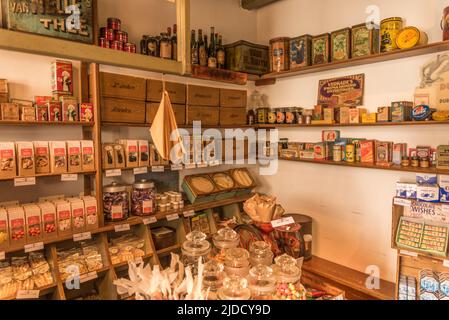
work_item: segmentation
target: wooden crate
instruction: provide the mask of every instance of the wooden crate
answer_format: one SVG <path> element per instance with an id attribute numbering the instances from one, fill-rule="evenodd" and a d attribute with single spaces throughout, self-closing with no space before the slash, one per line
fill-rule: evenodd
<path id="1" fill-rule="evenodd" d="M 165 88 L 168 92 L 172 104 L 186 104 L 186 86 L 185 84 L 170 82 L 165 82 Z M 162 94 L 163 86 L 162 81 L 156 80 L 147 80 L 147 92 L 146 97 L 147 101 L 154 102 L 160 102 L 162 98 Z"/>
<path id="2" fill-rule="evenodd" d="M 186 106 L 181 104 L 172 104 L 173 110 L 175 115 L 176 121 L 178 125 L 184 125 L 186 122 Z M 159 107 L 160 103 L 158 102 L 153 102 L 151 103 L 147 103 L 146 106 L 146 123 L 147 123 L 151 124 L 153 121 L 155 117 Z"/>
<path id="3" fill-rule="evenodd" d="M 187 105 L 187 124 L 189 125 L 193 124 L 193 121 L 201 121 L 201 125 L 212 126 L 218 126 L 219 122 L 219 107 L 205 106 L 193 106 Z"/>
<path id="4" fill-rule="evenodd" d="M 247 91 L 245 90 L 220 89 L 220 107 L 235 108 L 246 108 L 247 106 Z"/>
<path id="5" fill-rule="evenodd" d="M 220 125 L 243 125 L 247 123 L 247 121 L 246 114 L 247 116 L 246 108 L 222 108 L 224 107 L 220 108 Z"/>
<path id="6" fill-rule="evenodd" d="M 105 97 L 112 97 L 117 98 L 132 99 L 141 101 L 145 101 L 146 95 L 146 79 L 142 78 L 116 74 L 110 73 L 100 73 L 100 94 Z"/>
<path id="7" fill-rule="evenodd" d="M 187 85 L 187 104 L 194 106 L 209 106 L 218 107 L 220 98 L 220 89 L 208 87 L 192 85 Z"/>
<path id="8" fill-rule="evenodd" d="M 101 111 L 102 121 L 108 122 L 129 123 L 145 123 L 145 114 L 146 110 L 145 102 L 142 102 L 134 100 L 111 98 L 103 98 Z"/>

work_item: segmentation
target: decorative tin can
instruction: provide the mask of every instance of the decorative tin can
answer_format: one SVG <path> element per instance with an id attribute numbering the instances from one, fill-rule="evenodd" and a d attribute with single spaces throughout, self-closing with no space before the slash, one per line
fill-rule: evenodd
<path id="1" fill-rule="evenodd" d="M 290 57 L 289 46 L 290 38 L 284 37 L 280 37 L 282 38 L 277 38 L 270 40 L 270 68 L 271 72 L 276 72 L 285 71 L 289 70 L 290 64 Z"/>
<path id="2" fill-rule="evenodd" d="M 104 48 L 110 48 L 110 41 L 105 38 L 104 39 L 103 37 L 99 39 L 99 45 Z"/>
<path id="3" fill-rule="evenodd" d="M 443 41 L 445 41 L 449 40 L 449 7 L 446 7 L 443 12 L 443 17 L 441 23 L 441 27 L 443 31 Z"/>
<path id="4" fill-rule="evenodd" d="M 285 111 L 285 123 L 289 124 L 293 124 L 295 122 L 295 118 L 296 108 L 286 108 Z"/>
<path id="5" fill-rule="evenodd" d="M 331 61 L 337 61 L 346 60 L 350 58 L 351 46 L 351 28 L 343 28 L 345 29 L 338 30 L 331 33 Z"/>
<path id="6" fill-rule="evenodd" d="M 380 34 L 379 27 L 372 23 L 368 25 L 365 23 L 361 23 L 363 24 L 356 25 L 352 27 L 352 33 L 351 31 L 352 39 L 351 43 L 352 45 L 351 54 L 352 58 L 367 56 L 372 54 L 376 54 L 380 52 Z"/>
<path id="7" fill-rule="evenodd" d="M 115 40 L 120 41 L 124 43 L 127 43 L 128 41 L 128 33 L 124 31 L 116 31 L 115 34 Z"/>
<path id="8" fill-rule="evenodd" d="M 100 31 L 100 37 L 103 37 L 110 41 L 114 41 L 115 39 L 115 31 L 112 29 L 105 28 L 104 36 Z"/>
<path id="9" fill-rule="evenodd" d="M 258 108 L 257 111 L 257 119 L 259 124 L 263 124 L 267 123 L 267 121 L 268 113 L 270 109 L 265 107 L 263 108 Z"/>
<path id="10" fill-rule="evenodd" d="M 110 47 L 111 49 L 123 51 L 123 43 L 119 41 L 112 41 Z"/>
<path id="11" fill-rule="evenodd" d="M 321 35 L 315 36 L 312 39 L 312 63 L 313 65 L 324 64 L 329 62 L 330 40 L 330 33 L 326 33 Z"/>
<path id="12" fill-rule="evenodd" d="M 342 146 L 338 145 L 334 145 L 333 148 L 333 161 L 336 162 L 341 162 L 342 160 Z"/>
<path id="13" fill-rule="evenodd" d="M 259 75 L 266 74 L 269 70 L 269 47 L 267 46 L 260 45 L 241 40 L 241 41 L 236 42 L 225 46 L 226 68 L 233 71 Z"/>
<path id="14" fill-rule="evenodd" d="M 346 147 L 346 162 L 353 163 L 355 162 L 355 146 L 352 144 L 347 144 Z"/>
<path id="15" fill-rule="evenodd" d="M 125 43 L 124 47 L 124 51 L 131 53 L 136 53 L 137 49 L 136 44 L 130 43 Z"/>
<path id="16" fill-rule="evenodd" d="M 111 17 L 107 19 L 107 27 L 116 31 L 120 31 L 121 29 L 121 20 L 117 18 L 113 18 Z"/>
<path id="17" fill-rule="evenodd" d="M 280 108 L 276 109 L 276 122 L 277 124 L 281 124 L 285 123 L 285 113 L 283 108 Z"/>
<path id="18" fill-rule="evenodd" d="M 146 42 L 147 54 L 147 55 L 152 56 L 158 56 L 158 42 L 156 38 L 154 37 L 148 37 Z"/>
<path id="19" fill-rule="evenodd" d="M 311 47 L 312 35 L 304 35 L 299 37 L 290 39 L 290 70 L 291 70 L 311 65 Z"/>
<path id="20" fill-rule="evenodd" d="M 401 30 L 396 39 L 396 44 L 398 48 L 403 49 L 407 49 L 412 48 L 416 46 L 420 46 L 425 45 L 428 43 L 428 37 L 426 33 L 422 31 L 415 27 L 407 27 L 402 30 Z"/>
<path id="21" fill-rule="evenodd" d="M 267 118 L 267 122 L 270 124 L 275 124 L 277 120 L 277 115 L 275 110 L 270 110 L 269 112 L 268 110 Z"/>
<path id="22" fill-rule="evenodd" d="M 72 63 L 69 61 L 56 60 L 56 61 L 52 63 L 51 67 L 52 77 L 52 92 L 57 93 L 63 95 L 73 95 L 73 72 Z"/>
<path id="23" fill-rule="evenodd" d="M 399 33 L 403 27 L 403 19 L 399 17 L 394 17 L 390 18 L 384 19 L 381 22 L 381 52 L 386 52 L 393 51 L 397 49 L 396 39 Z"/>

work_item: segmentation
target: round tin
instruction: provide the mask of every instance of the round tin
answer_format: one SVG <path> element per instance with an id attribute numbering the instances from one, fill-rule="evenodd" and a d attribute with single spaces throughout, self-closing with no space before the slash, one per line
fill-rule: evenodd
<path id="1" fill-rule="evenodd" d="M 426 33 L 422 31 L 415 27 L 406 27 L 400 31 L 396 39 L 396 44 L 398 48 L 403 49 L 407 49 L 412 48 L 416 46 L 426 45 L 428 42 L 428 37 Z"/>
<path id="2" fill-rule="evenodd" d="M 99 37 L 101 38 L 105 38 L 107 28 L 105 27 L 101 27 L 99 31 Z"/>
<path id="3" fill-rule="evenodd" d="M 109 41 L 114 41 L 115 39 L 115 31 L 113 29 L 107 28 L 106 27 L 104 34 L 104 38 L 105 38 Z"/>
<path id="4" fill-rule="evenodd" d="M 422 168 L 429 168 L 430 166 L 430 162 L 429 158 L 424 158 L 420 159 L 419 167 L 420 166 Z"/>
<path id="5" fill-rule="evenodd" d="M 115 36 L 115 40 L 120 41 L 124 43 L 127 43 L 128 41 L 128 36 L 127 32 L 121 31 L 116 31 Z"/>
<path id="6" fill-rule="evenodd" d="M 419 158 L 417 156 L 413 156 L 415 157 L 412 157 L 411 164 L 412 167 L 419 167 L 420 163 L 419 162 Z"/>
<path id="7" fill-rule="evenodd" d="M 121 20 L 117 18 L 116 18 L 111 17 L 107 19 L 107 26 L 110 30 L 111 29 L 118 31 L 121 30 Z"/>
<path id="8" fill-rule="evenodd" d="M 278 109 L 276 109 L 276 120 L 277 124 L 281 124 L 285 123 L 285 114 L 284 109 L 280 108 Z"/>
<path id="9" fill-rule="evenodd" d="M 277 118 L 276 111 L 272 110 L 270 110 L 269 112 L 268 110 L 267 118 L 267 122 L 270 124 L 275 124 L 277 120 Z"/>
<path id="10" fill-rule="evenodd" d="M 286 109 L 285 110 L 285 123 L 288 124 L 293 124 L 295 121 L 295 108 L 288 108 Z"/>
<path id="11" fill-rule="evenodd" d="M 402 167 L 406 167 L 410 166 L 410 159 L 406 156 L 404 156 L 401 161 L 401 165 Z"/>
<path id="12" fill-rule="evenodd" d="M 123 51 L 123 43 L 119 41 L 112 41 L 110 45 L 110 47 L 111 49 Z"/>
<path id="13" fill-rule="evenodd" d="M 341 162 L 342 160 L 342 150 L 341 146 L 333 146 L 333 161 L 336 162 Z"/>
<path id="14" fill-rule="evenodd" d="M 353 163 L 355 162 L 355 146 L 353 144 L 349 144 L 347 145 L 346 146 L 346 162 Z"/>
<path id="15" fill-rule="evenodd" d="M 99 40 L 99 46 L 105 48 L 110 48 L 110 41 L 105 38 L 101 37 Z"/>
<path id="16" fill-rule="evenodd" d="M 257 121 L 259 124 L 263 124 L 267 123 L 268 119 L 267 120 L 268 112 L 271 110 L 268 108 L 264 107 L 262 108 L 258 108 L 257 111 Z"/>
<path id="17" fill-rule="evenodd" d="M 381 52 L 386 52 L 393 51 L 397 49 L 396 39 L 403 27 L 403 22 L 402 18 L 398 17 L 394 17 L 390 18 L 384 19 L 381 22 Z"/>
<path id="18" fill-rule="evenodd" d="M 136 44 L 130 43 L 125 43 L 124 46 L 124 51 L 131 53 L 136 53 L 137 49 Z"/>

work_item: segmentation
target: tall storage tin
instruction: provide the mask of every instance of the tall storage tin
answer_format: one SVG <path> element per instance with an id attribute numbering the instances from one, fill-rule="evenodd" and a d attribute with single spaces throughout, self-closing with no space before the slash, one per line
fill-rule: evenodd
<path id="1" fill-rule="evenodd" d="M 290 70 L 292 70 L 311 65 L 311 47 L 312 35 L 304 35 L 290 39 Z"/>
<path id="2" fill-rule="evenodd" d="M 403 19 L 399 17 L 393 17 L 391 18 L 383 19 L 381 22 L 381 52 L 389 52 L 398 49 L 396 42 L 396 39 L 403 27 Z"/>
<path id="3" fill-rule="evenodd" d="M 279 37 L 281 38 L 270 39 L 270 71 L 275 72 L 288 71 L 290 66 L 290 47 L 289 49 L 290 42 L 290 38 L 286 37 Z"/>
<path id="4" fill-rule="evenodd" d="M 369 25 L 362 23 L 363 24 L 356 25 L 352 27 L 351 38 L 352 38 L 351 45 L 351 54 L 353 58 L 361 57 L 379 53 L 380 51 L 380 32 L 379 27 L 373 24 Z"/>

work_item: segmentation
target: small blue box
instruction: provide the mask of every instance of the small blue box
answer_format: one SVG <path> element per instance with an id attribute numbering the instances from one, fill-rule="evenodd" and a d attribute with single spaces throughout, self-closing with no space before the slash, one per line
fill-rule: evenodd
<path id="1" fill-rule="evenodd" d="M 437 174 L 419 173 L 417 173 L 416 176 L 416 181 L 418 185 L 435 185 L 438 183 Z"/>
<path id="2" fill-rule="evenodd" d="M 439 178 L 440 201 L 445 203 L 449 203 L 449 176 L 447 175 L 440 175 Z"/>

